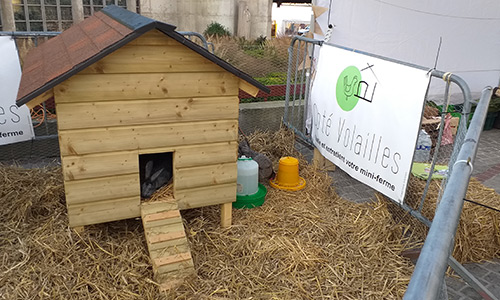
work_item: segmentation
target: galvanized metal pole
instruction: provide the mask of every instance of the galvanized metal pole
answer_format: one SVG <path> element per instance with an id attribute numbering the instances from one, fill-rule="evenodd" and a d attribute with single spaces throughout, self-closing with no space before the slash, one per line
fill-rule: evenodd
<path id="1" fill-rule="evenodd" d="M 453 249 L 455 235 L 463 205 L 463 199 L 466 193 L 470 177 L 472 172 L 474 160 L 478 145 L 479 138 L 484 124 L 486 115 L 492 92 L 491 86 L 482 91 L 481 98 L 479 102 L 459 153 L 450 176 L 441 201 L 438 206 L 431 226 L 404 298 L 406 300 L 435 299 L 439 296 L 444 279 L 445 272 L 448 265 L 448 259 Z"/>

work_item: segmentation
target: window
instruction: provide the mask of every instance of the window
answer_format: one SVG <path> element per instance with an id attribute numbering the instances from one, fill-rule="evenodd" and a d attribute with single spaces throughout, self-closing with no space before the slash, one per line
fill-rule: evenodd
<path id="1" fill-rule="evenodd" d="M 126 0 L 83 0 L 84 18 L 88 17 L 92 15 L 96 12 L 108 5 L 112 5 L 113 4 L 126 9 L 127 8 L 126 4 Z"/>
<path id="2" fill-rule="evenodd" d="M 17 31 L 61 31 L 70 27 L 73 22 L 71 0 L 18 0 L 13 3 L 14 17 Z"/>
<path id="3" fill-rule="evenodd" d="M 73 24 L 72 5 L 72 0 L 13 0 L 13 6 L 15 23 L 17 31 L 61 31 L 68 28 Z M 108 5 L 114 4 L 123 8 L 127 9 L 126 0 L 78 0 L 83 2 L 83 7 L 84 17 L 88 17 Z M 137 10 L 139 13 L 139 0 L 136 3 Z M 0 21 L 0 29 L 1 27 L 1 19 Z"/>

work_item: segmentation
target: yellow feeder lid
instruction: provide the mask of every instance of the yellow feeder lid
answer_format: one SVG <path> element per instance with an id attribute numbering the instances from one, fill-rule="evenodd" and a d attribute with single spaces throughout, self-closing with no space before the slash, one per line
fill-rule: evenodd
<path id="1" fill-rule="evenodd" d="M 299 176 L 299 170 L 298 166 L 299 164 L 297 159 L 293 157 L 282 157 L 279 162 L 278 172 L 276 177 L 270 180 L 270 185 L 275 188 L 292 191 L 297 191 L 305 188 L 306 182 L 303 178 Z"/>

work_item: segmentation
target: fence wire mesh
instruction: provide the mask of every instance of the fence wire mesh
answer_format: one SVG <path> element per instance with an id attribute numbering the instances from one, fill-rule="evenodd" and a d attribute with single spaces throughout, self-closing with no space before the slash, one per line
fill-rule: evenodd
<path id="1" fill-rule="evenodd" d="M 215 54 L 249 75 L 270 89 L 270 93 L 259 92 L 255 98 L 241 90 L 239 94 L 240 102 L 240 126 L 244 133 L 248 134 L 256 130 L 277 130 L 280 126 L 284 108 L 284 101 L 286 97 L 286 88 L 288 65 L 288 49 L 291 41 L 291 37 L 279 37 L 270 39 L 263 37 L 258 38 L 254 40 L 248 40 L 244 38 L 232 37 L 210 37 L 209 40 L 214 46 Z"/>
<path id="2" fill-rule="evenodd" d="M 288 49 L 291 41 L 291 37 L 281 37 L 270 39 L 263 37 L 252 40 L 234 37 L 209 37 L 207 42 L 201 34 L 191 32 L 180 32 L 187 38 L 204 47 L 248 74 L 270 88 L 270 94 L 261 92 L 255 97 L 241 91 L 239 95 L 241 106 L 240 125 L 245 133 L 250 133 L 257 129 L 264 130 L 274 130 L 279 129 L 283 115 L 288 66 Z M 41 105 L 36 107 L 32 111 L 33 126 L 35 127 L 35 137 L 32 141 L 0 146 L 0 163 L 18 163 L 30 166 L 35 166 L 46 161 L 53 162 L 59 158 L 59 151 L 57 133 L 57 119 L 54 100 L 50 99 Z M 60 33 L 56 32 L 14 32 L 15 37 L 22 66 L 24 58 L 30 49 L 39 45 Z M 3 34 L 12 34 L 10 31 Z"/>
<path id="3" fill-rule="evenodd" d="M 35 107 L 31 111 L 31 115 L 35 136 L 33 140 L 0 146 L 0 163 L 9 164 L 18 164 L 28 167 L 40 167 L 59 163 L 59 149 L 57 131 L 57 125 L 54 100 L 51 99 Z M 4 33 L 7 35 L 12 35 L 15 40 L 20 60 L 21 67 L 25 57 L 29 50 L 45 42 L 49 39 L 59 34 L 58 32 L 15 32 L 13 33 Z"/>

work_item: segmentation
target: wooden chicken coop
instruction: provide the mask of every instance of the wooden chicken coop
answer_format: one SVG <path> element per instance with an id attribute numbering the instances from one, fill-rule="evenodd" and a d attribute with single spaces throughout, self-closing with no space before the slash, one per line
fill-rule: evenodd
<path id="1" fill-rule="evenodd" d="M 176 32 L 174 26 L 147 18 L 115 6 L 108 6 L 99 12 L 35 48 L 26 57 L 17 101 L 18 105 L 33 107 L 53 97 L 56 105 L 60 150 L 70 227 L 75 227 L 142 216 L 145 229 L 171 224 L 172 229 L 156 230 L 155 239 L 147 241 L 151 252 L 155 242 L 183 238 L 182 222 L 176 209 L 185 209 L 211 205 L 221 205 L 221 221 L 223 226 L 231 223 L 231 205 L 236 199 L 238 119 L 239 111 L 239 89 L 253 95 L 268 89 L 243 72 Z M 141 158 L 151 154 L 164 156 L 173 173 L 173 198 L 154 204 L 141 204 Z M 177 253 L 177 257 L 160 258 L 173 270 L 172 264 L 187 258 L 185 253 Z"/>

